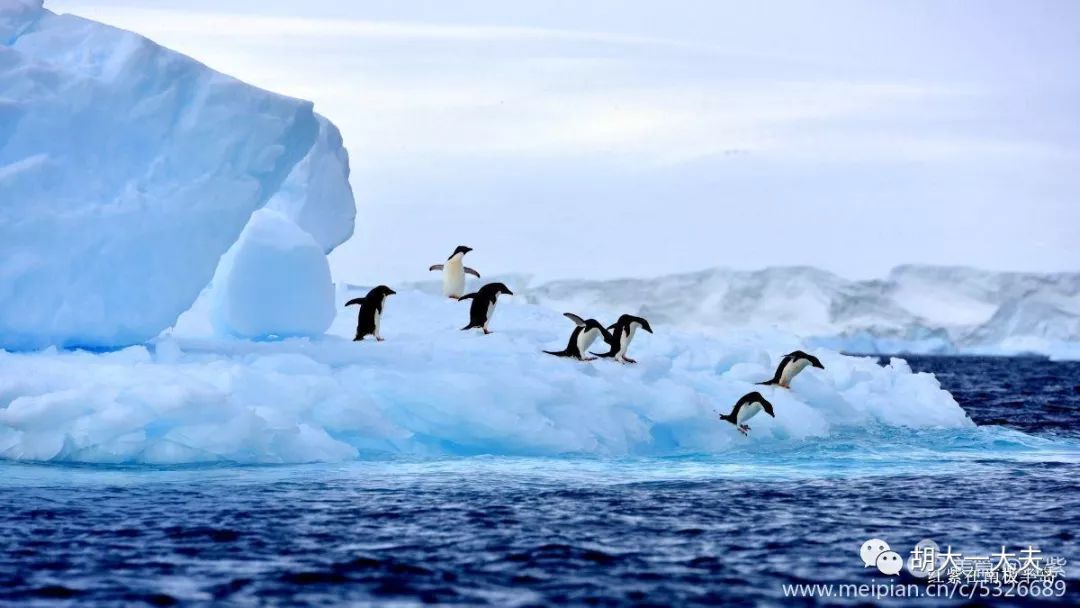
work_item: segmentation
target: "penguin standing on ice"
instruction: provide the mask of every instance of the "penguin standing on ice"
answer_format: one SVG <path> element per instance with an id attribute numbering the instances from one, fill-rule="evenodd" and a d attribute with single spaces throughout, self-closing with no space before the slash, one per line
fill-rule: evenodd
<path id="1" fill-rule="evenodd" d="M 443 292 L 445 296 L 454 299 L 459 299 L 465 294 L 465 274 L 469 273 L 480 279 L 479 272 L 463 265 L 463 257 L 473 249 L 466 246 L 458 246 L 444 264 L 437 264 L 430 267 L 428 271 L 443 270 Z"/>
<path id="2" fill-rule="evenodd" d="M 819 359 L 801 350 L 796 350 L 784 356 L 778 366 L 774 374 L 773 378 L 767 381 L 758 383 L 758 385 L 771 386 L 779 386 L 783 388 L 790 388 L 790 383 L 795 376 L 808 366 L 810 366 L 820 369 L 825 369 Z"/>
<path id="3" fill-rule="evenodd" d="M 563 314 L 578 326 L 572 332 L 566 349 L 562 351 L 542 351 L 548 354 L 560 357 L 572 357 L 582 361 L 594 361 L 596 357 L 586 357 L 589 348 L 598 337 L 602 337 L 606 341 L 611 340 L 611 335 L 599 322 L 594 319 L 585 320 L 570 312 Z"/>
<path id="4" fill-rule="evenodd" d="M 493 315 L 499 294 L 514 295 L 504 283 L 497 282 L 484 285 L 476 292 L 461 296 L 459 300 L 473 299 L 470 308 L 470 321 L 468 325 L 462 328 L 462 331 L 477 328 L 481 328 L 486 335 L 492 333 L 487 326 Z"/>
<path id="5" fill-rule="evenodd" d="M 720 419 L 729 422 L 734 425 L 742 434 L 747 435 L 750 427 L 744 423 L 762 411 L 775 418 L 775 416 L 772 404 L 761 395 L 761 393 L 755 391 L 745 395 L 738 400 L 729 414 L 719 414 Z"/>
<path id="6" fill-rule="evenodd" d="M 644 318 L 623 313 L 615 323 L 607 328 L 611 331 L 610 338 L 605 338 L 609 348 L 608 353 L 591 353 L 602 358 L 614 357 L 616 361 L 623 363 L 636 363 L 636 361 L 626 356 L 626 352 L 636 332 L 640 328 L 649 333 L 653 333 L 649 322 Z"/>
<path id="7" fill-rule="evenodd" d="M 348 301 L 344 306 L 355 305 L 360 305 L 356 333 L 354 341 L 361 341 L 368 335 L 374 335 L 377 341 L 383 341 L 380 332 L 381 316 L 385 299 L 390 295 L 397 293 L 385 285 L 379 285 L 368 292 L 366 296 Z"/>

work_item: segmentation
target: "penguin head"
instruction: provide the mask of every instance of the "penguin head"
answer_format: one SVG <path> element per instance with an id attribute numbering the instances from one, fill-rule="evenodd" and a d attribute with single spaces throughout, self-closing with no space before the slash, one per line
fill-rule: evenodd
<path id="1" fill-rule="evenodd" d="M 653 332 L 649 323 L 646 319 L 634 315 L 624 314 L 620 316 L 617 324 L 620 324 L 625 327 L 629 327 L 631 323 L 636 323 L 645 331 L 652 334 Z M 612 325 L 609 329 L 613 329 L 616 325 Z"/>
<path id="2" fill-rule="evenodd" d="M 775 417 L 773 406 L 760 392 L 754 391 L 743 396 L 738 403 L 742 405 L 747 405 L 757 403 L 761 405 L 763 411 L 770 416 Z"/>
<path id="3" fill-rule="evenodd" d="M 813 367 L 820 369 L 825 369 L 818 358 L 805 352 L 797 349 L 786 356 L 791 357 L 795 360 L 805 360 Z"/>
<path id="4" fill-rule="evenodd" d="M 368 294 L 368 298 L 374 298 L 383 299 L 388 296 L 398 293 L 385 285 L 380 285 L 372 289 Z"/>
<path id="5" fill-rule="evenodd" d="M 448 259 L 452 259 L 454 256 L 459 255 L 463 256 L 473 250 L 469 246 L 459 245 L 454 251 Z"/>
<path id="6" fill-rule="evenodd" d="M 492 282 L 494 283 L 489 283 L 483 286 L 480 291 L 492 297 L 496 297 L 501 294 L 510 295 L 514 295 L 512 291 L 502 282 Z"/>
<path id="7" fill-rule="evenodd" d="M 763 397 L 762 396 L 759 400 L 762 406 L 764 412 L 770 416 L 775 418 L 773 406 L 770 402 Z"/>

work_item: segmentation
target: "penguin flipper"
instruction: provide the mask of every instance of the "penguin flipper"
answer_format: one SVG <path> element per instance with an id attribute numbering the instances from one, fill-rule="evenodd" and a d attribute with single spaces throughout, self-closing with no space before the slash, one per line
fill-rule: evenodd
<path id="1" fill-rule="evenodd" d="M 470 323 L 470 324 L 462 328 L 461 327 L 461 331 L 470 330 L 468 329 L 482 328 L 482 325 L 478 324 L 474 324 Z"/>
<path id="2" fill-rule="evenodd" d="M 429 269 L 429 271 L 443 270 L 445 265 L 441 264 L 434 264 L 436 265 L 432 265 Z"/>
<path id="3" fill-rule="evenodd" d="M 567 357 L 572 356 L 568 350 L 558 351 L 549 351 L 545 350 L 541 351 L 547 354 L 559 357 Z"/>
<path id="4" fill-rule="evenodd" d="M 475 292 L 467 294 L 465 294 L 458 298 L 459 301 L 461 301 L 475 298 L 478 294 Z"/>
<path id="5" fill-rule="evenodd" d="M 601 326 L 601 334 L 602 338 L 606 343 L 610 344 L 616 340 L 613 334 L 606 329 Z"/>
<path id="6" fill-rule="evenodd" d="M 359 297 L 350 300 L 344 304 L 345 306 L 356 305 L 362 305 L 365 301 L 367 297 Z"/>
<path id="7" fill-rule="evenodd" d="M 464 267 L 464 271 L 466 274 L 470 274 L 480 279 L 480 275 L 476 270 L 469 267 Z"/>
<path id="8" fill-rule="evenodd" d="M 583 327 L 587 324 L 583 318 L 573 313 L 567 312 L 562 314 L 575 323 L 578 327 Z"/>
<path id="9" fill-rule="evenodd" d="M 610 358 L 615 356 L 614 352 L 602 353 L 591 352 L 589 353 L 593 355 L 602 358 Z"/>

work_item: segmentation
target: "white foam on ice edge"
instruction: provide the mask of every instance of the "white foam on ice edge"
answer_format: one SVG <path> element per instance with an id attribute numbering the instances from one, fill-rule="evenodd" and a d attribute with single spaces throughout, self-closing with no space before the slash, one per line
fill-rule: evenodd
<path id="1" fill-rule="evenodd" d="M 154 344 L 105 353 L 48 350 L 35 353 L 0 353 L 0 457 L 19 460 L 108 463 L 289 463 L 344 460 L 391 455 L 640 455 L 705 454 L 807 440 L 862 427 L 968 428 L 975 425 L 932 375 L 914 372 L 900 359 L 881 367 L 875 360 L 817 351 L 827 369 L 804 371 L 789 390 L 764 388 L 776 407 L 777 417 L 757 416 L 749 440 L 715 416 L 770 373 L 779 356 L 800 344 L 788 335 L 756 333 L 720 339 L 673 333 L 660 324 L 654 336 L 640 332 L 631 349 L 640 364 L 630 367 L 607 361 L 584 363 L 542 355 L 540 349 L 562 347 L 573 325 L 558 312 L 504 297 L 492 324 L 493 335 L 458 331 L 466 322 L 468 305 L 417 292 L 404 292 L 388 299 L 382 330 L 387 342 L 351 342 L 356 308 L 341 311 L 326 338 L 259 342 L 164 335 Z"/>

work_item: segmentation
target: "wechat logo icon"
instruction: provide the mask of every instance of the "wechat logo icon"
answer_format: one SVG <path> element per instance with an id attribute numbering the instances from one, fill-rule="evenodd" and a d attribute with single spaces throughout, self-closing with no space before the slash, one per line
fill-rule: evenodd
<path id="1" fill-rule="evenodd" d="M 894 576 L 900 572 L 904 564 L 903 558 L 897 553 L 891 549 L 886 541 L 879 539 L 870 539 L 863 543 L 860 549 L 860 556 L 865 567 L 876 567 L 883 575 Z"/>

